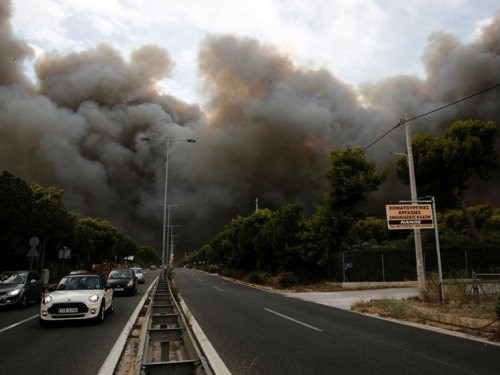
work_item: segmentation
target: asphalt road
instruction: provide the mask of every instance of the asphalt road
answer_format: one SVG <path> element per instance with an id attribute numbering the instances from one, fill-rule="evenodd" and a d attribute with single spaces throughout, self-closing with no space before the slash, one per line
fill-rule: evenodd
<path id="1" fill-rule="evenodd" d="M 175 282 L 185 303 L 210 342 L 231 373 L 235 375 L 319 374 L 419 374 L 500 374 L 500 347 L 498 346 L 379 319 L 340 309 L 249 287 L 189 269 L 177 269 L 175 275 Z"/>
<path id="2" fill-rule="evenodd" d="M 160 271 L 146 272 L 146 283 L 138 285 L 138 293 L 134 296 L 115 296 L 115 313 L 107 315 L 103 324 L 98 325 L 87 322 L 61 322 L 56 326 L 48 328 L 40 328 L 38 320 L 39 304 L 30 304 L 26 309 L 0 308 L 0 374 L 31 375 L 67 375 L 71 374 L 88 375 L 96 375 L 101 367 L 142 297 L 147 290 L 150 283 L 158 276 Z"/>

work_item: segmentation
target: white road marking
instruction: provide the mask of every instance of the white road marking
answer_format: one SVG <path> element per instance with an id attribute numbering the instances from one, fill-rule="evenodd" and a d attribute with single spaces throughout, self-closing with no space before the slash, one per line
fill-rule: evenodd
<path id="1" fill-rule="evenodd" d="M 225 291 L 219 288 L 214 286 L 214 288 L 222 292 L 226 292 Z"/>
<path id="2" fill-rule="evenodd" d="M 197 279 L 202 282 L 204 281 L 202 279 Z"/>
<path id="3" fill-rule="evenodd" d="M 296 323 L 300 324 L 317 331 L 322 332 L 324 332 L 320 329 L 315 327 L 299 321 L 287 316 L 274 311 L 266 308 L 263 309 L 265 310 L 272 313 L 282 317 L 290 320 Z"/>
<path id="4" fill-rule="evenodd" d="M 11 325 L 0 330 L 0 334 L 1 333 L 17 326 L 28 321 L 36 318 L 40 316 L 38 315 L 34 315 L 36 316 L 33 316 L 17 323 Z"/>

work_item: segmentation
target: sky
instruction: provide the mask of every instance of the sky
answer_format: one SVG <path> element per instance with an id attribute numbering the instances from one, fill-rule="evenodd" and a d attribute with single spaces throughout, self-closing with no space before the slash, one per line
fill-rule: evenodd
<path id="1" fill-rule="evenodd" d="M 364 81 L 379 80 L 391 75 L 408 74 L 424 77 L 424 68 L 419 59 L 431 32 L 442 30 L 454 34 L 466 43 L 478 36 L 480 27 L 488 23 L 500 6 L 496 0 L 465 1 L 461 0 L 416 0 L 402 1 L 394 0 L 372 1 L 348 0 L 325 1 L 265 0 L 241 1 L 213 0 L 133 0 L 86 0 L 15 0 L 12 22 L 16 36 L 32 45 L 38 53 L 54 50 L 63 52 L 84 50 L 103 42 L 112 44 L 127 56 L 140 45 L 152 44 L 167 48 L 176 64 L 172 77 L 161 82 L 162 90 L 188 102 L 202 103 L 208 98 L 198 89 L 197 74 L 197 58 L 200 41 L 208 35 L 218 33 L 249 37 L 271 44 L 291 57 L 295 63 L 313 69 L 323 67 L 329 70 L 345 83 L 355 85 Z"/>
<path id="2" fill-rule="evenodd" d="M 180 225 L 177 257 L 209 243 L 236 215 L 250 215 L 257 207 L 275 210 L 295 201 L 304 205 L 304 216 L 310 216 L 321 199 L 327 183 L 319 177 L 329 169 L 329 150 L 349 146 L 366 148 L 365 157 L 376 162 L 378 167 L 394 166 L 394 156 L 389 152 L 405 153 L 406 142 L 404 132 L 396 126 L 405 112 L 410 119 L 432 111 L 430 115 L 411 122 L 412 134 L 427 132 L 440 137 L 452 122 L 469 118 L 500 123 L 499 89 L 490 91 L 439 111 L 435 110 L 498 84 L 500 67 L 500 6 L 497 1 L 235 1 L 1 0 L 0 5 L 0 172 L 5 170 L 27 181 L 64 190 L 65 206 L 85 216 L 102 217 L 139 243 L 161 248 L 167 144 L 169 157 L 168 182 L 168 204 L 182 207 L 172 207 L 170 225 Z M 363 205 L 369 213 L 383 213 L 385 200 L 409 199 L 409 187 L 401 185 L 392 172 L 387 182 Z M 500 203 L 500 174 L 488 183 L 472 181 L 465 204 Z M 172 141 L 143 142 L 143 136 Z M 193 138 L 195 143 L 181 142 Z"/>

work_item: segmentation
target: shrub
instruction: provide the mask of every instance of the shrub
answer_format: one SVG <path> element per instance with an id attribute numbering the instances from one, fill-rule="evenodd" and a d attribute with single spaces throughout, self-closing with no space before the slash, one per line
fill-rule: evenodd
<path id="1" fill-rule="evenodd" d="M 283 271 L 285 272 L 281 272 L 278 276 L 278 282 L 280 287 L 289 287 L 297 283 L 296 277 L 295 276 L 293 272 Z"/>
<path id="2" fill-rule="evenodd" d="M 255 284 L 261 284 L 263 280 L 259 272 L 257 271 L 256 271 L 249 274 L 249 282 Z"/>
<path id="3" fill-rule="evenodd" d="M 495 310 L 499 319 L 500 319 L 500 295 L 497 302 L 497 303 L 495 307 Z"/>
<path id="4" fill-rule="evenodd" d="M 220 268 L 216 265 L 210 265 L 208 269 L 208 272 L 211 273 L 218 273 L 219 269 Z"/>

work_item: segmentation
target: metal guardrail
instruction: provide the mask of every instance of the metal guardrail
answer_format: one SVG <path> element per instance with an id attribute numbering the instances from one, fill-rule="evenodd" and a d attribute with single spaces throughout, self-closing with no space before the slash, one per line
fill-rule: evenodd
<path id="1" fill-rule="evenodd" d="M 162 374 L 185 375 L 191 374 L 202 375 L 214 375 L 187 323 L 182 311 L 173 297 L 170 287 L 166 278 L 159 278 L 153 290 L 141 327 L 139 347 L 135 361 L 131 369 L 134 375 L 151 375 Z"/>

